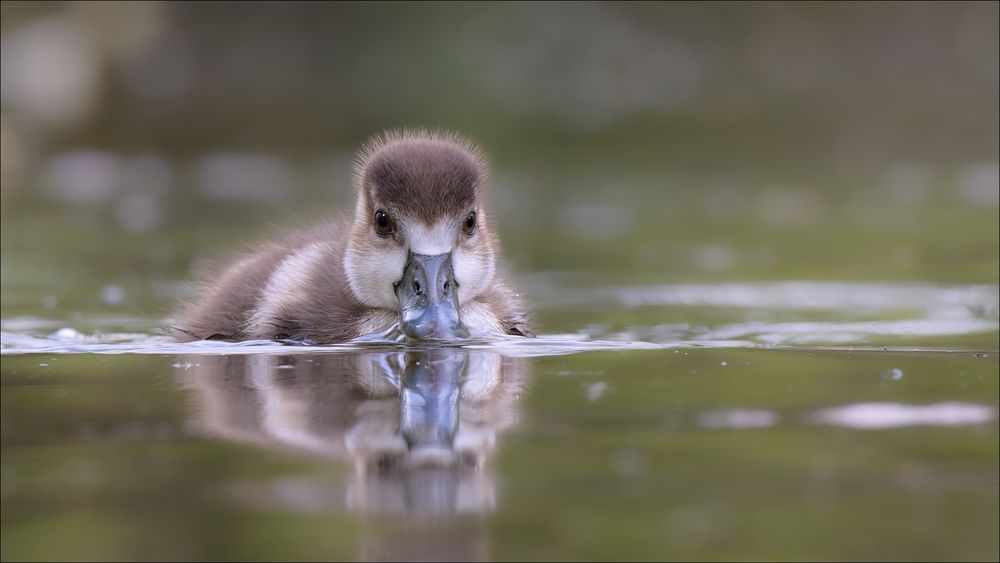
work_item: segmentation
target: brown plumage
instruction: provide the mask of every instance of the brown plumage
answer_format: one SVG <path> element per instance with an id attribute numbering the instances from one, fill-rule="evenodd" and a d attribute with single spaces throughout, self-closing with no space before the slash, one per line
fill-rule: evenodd
<path id="1" fill-rule="evenodd" d="M 472 144 L 458 136 L 422 133 L 389 134 L 374 140 L 360 153 L 355 178 L 357 201 L 351 222 L 332 221 L 267 244 L 233 262 L 178 311 L 170 332 L 184 340 L 210 339 L 239 340 L 254 338 L 282 339 L 319 343 L 334 343 L 388 330 L 399 323 L 402 315 L 397 287 L 411 261 L 407 256 L 448 254 L 454 266 L 454 300 L 468 336 L 531 335 L 522 302 L 500 277 L 497 266 L 499 248 L 481 201 L 487 173 L 483 156 Z M 415 290 L 427 290 L 416 283 Z"/>
<path id="2" fill-rule="evenodd" d="M 403 202 L 422 222 L 429 225 L 444 216 L 461 213 L 477 200 L 485 173 L 482 158 L 467 147 L 448 140 L 424 137 L 403 138 L 377 143 L 367 156 L 363 155 L 358 176 L 359 183 L 372 189 L 370 201 Z"/>

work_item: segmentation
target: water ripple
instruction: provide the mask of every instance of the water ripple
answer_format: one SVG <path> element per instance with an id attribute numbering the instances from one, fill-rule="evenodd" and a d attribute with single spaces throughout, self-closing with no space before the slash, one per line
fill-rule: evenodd
<path id="1" fill-rule="evenodd" d="M 751 319 L 769 311 L 831 311 L 829 321 L 720 322 L 713 327 L 682 323 L 633 326 L 617 333 L 600 324 L 587 325 L 570 334 L 545 334 L 533 339 L 514 337 L 483 341 L 463 341 L 453 345 L 476 349 L 487 349 L 514 356 L 548 356 L 582 352 L 692 348 L 766 348 L 937 351 L 955 350 L 933 340 L 967 336 L 996 334 L 1000 329 L 998 285 L 938 286 L 928 284 L 771 282 L 734 284 L 670 285 L 543 292 L 545 307 L 584 310 L 597 304 L 607 310 L 657 306 L 724 308 L 738 312 L 736 316 Z M 165 336 L 156 335 L 155 323 L 147 319 L 121 317 L 84 319 L 70 322 L 24 317 L 5 319 L 0 324 L 0 354 L 50 353 L 153 354 L 275 354 L 350 351 L 397 348 L 402 345 L 379 338 L 328 346 L 297 346 L 271 341 L 177 343 Z"/>

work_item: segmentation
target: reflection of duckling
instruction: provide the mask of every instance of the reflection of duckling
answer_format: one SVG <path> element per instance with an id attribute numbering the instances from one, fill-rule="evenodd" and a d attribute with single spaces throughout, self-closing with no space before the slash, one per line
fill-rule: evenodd
<path id="1" fill-rule="evenodd" d="M 457 512 L 481 512 L 493 508 L 494 488 L 486 462 L 493 453 L 497 433 L 513 423 L 516 397 L 522 386 L 523 362 L 488 352 L 447 348 L 386 353 L 267 356 L 198 356 L 189 363 L 195 367 L 178 372 L 187 386 L 195 392 L 198 419 L 207 434 L 235 441 L 272 447 L 280 446 L 353 461 L 355 476 L 342 499 L 348 508 L 365 512 L 401 512 L 445 515 Z"/>
<path id="2" fill-rule="evenodd" d="M 486 173 L 482 155 L 469 142 L 452 135 L 415 134 L 390 134 L 372 143 L 362 153 L 356 175 L 357 200 L 352 224 L 329 224 L 268 245 L 236 262 L 182 311 L 173 331 L 183 338 L 228 340 L 252 338 L 285 339 L 317 343 L 340 342 L 378 332 L 393 334 L 396 327 L 410 339 L 454 339 L 466 336 L 531 335 L 519 298 L 503 282 L 497 269 L 498 245 L 481 202 Z"/>

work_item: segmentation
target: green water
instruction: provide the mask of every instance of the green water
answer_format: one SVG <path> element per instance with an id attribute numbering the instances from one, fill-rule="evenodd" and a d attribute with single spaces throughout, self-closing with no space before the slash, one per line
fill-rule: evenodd
<path id="1" fill-rule="evenodd" d="M 3 559 L 342 559 L 427 558 L 548 560 L 553 559 L 991 559 L 997 556 L 997 354 L 687 349 L 654 351 L 606 352 L 504 360 L 489 352 L 453 352 L 469 369 L 446 367 L 430 375 L 437 387 L 423 395 L 451 398 L 457 410 L 452 444 L 459 460 L 439 465 L 408 464 L 399 433 L 403 401 L 385 373 L 370 367 L 386 359 L 378 354 L 254 355 L 16 355 L 3 359 Z M 867 403 L 985 405 L 989 414 L 947 426 L 948 417 L 880 429 L 860 429 L 822 419 L 823 409 Z"/>

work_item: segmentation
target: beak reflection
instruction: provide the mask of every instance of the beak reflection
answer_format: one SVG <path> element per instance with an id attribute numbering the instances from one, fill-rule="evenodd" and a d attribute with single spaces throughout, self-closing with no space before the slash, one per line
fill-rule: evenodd
<path id="1" fill-rule="evenodd" d="M 281 452 L 302 451 L 348 462 L 354 467 L 354 473 L 309 485 L 306 497 L 330 510 L 431 515 L 442 516 L 493 511 L 496 489 L 490 462 L 502 432 L 516 421 L 517 400 L 527 372 L 523 361 L 487 351 L 442 347 L 407 351 L 276 355 L 192 356 L 176 370 L 182 384 L 193 394 L 193 415 L 206 436 L 269 448 Z M 265 485 L 254 495 L 284 509 L 300 510 L 301 490 Z"/>
<path id="2" fill-rule="evenodd" d="M 400 429 L 410 451 L 411 461 L 432 463 L 452 460 L 454 439 L 459 423 L 459 399 L 461 383 L 466 367 L 466 356 L 448 351 L 437 350 L 417 355 L 410 354 L 400 389 Z"/>

